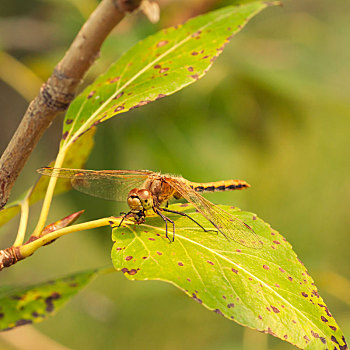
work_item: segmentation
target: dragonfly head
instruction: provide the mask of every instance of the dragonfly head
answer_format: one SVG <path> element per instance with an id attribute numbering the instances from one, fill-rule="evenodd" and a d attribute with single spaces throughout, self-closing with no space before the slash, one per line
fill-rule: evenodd
<path id="1" fill-rule="evenodd" d="M 132 212 L 138 212 L 151 209 L 153 206 L 153 198 L 151 192 L 145 189 L 140 189 L 134 188 L 136 189 L 133 189 L 129 192 L 127 201 L 130 208 Z"/>

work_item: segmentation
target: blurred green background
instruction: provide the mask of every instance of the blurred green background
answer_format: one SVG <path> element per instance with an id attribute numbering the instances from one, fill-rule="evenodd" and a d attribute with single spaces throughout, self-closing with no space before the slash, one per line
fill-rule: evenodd
<path id="1" fill-rule="evenodd" d="M 235 178 L 247 180 L 253 187 L 246 191 L 215 194 L 207 197 L 217 203 L 232 204 L 256 213 L 286 237 L 315 280 L 321 294 L 348 339 L 350 334 L 350 265 L 349 208 L 350 184 L 348 180 L 350 139 L 350 44 L 350 3 L 342 0 L 293 2 L 286 0 L 283 7 L 269 8 L 256 17 L 233 40 L 203 79 L 178 93 L 113 119 L 100 125 L 96 137 L 96 145 L 87 164 L 88 169 L 147 169 L 183 175 L 194 182 Z M 33 327 L 27 326 L 0 335 L 1 349 L 73 349 L 257 349 L 292 349 L 292 346 L 272 337 L 246 329 L 205 309 L 172 286 L 161 282 L 129 282 L 119 272 L 98 278 L 55 316 Z M 0 149 L 2 153 L 21 119 L 31 98 L 35 96 L 42 81 L 46 79 L 97 2 L 93 0 L 14 0 L 0 6 L 0 102 L 1 109 Z M 71 234 L 39 252 L 29 259 L 2 273 L 1 284 L 27 285 L 78 271 L 110 264 L 111 234 L 108 228 Z M 142 14 L 128 16 L 106 41 L 99 60 L 89 72 L 85 85 L 136 42 L 161 28 L 184 21 L 190 16 L 232 3 L 228 1 L 161 0 L 161 21 L 155 25 L 148 22 Z M 85 220 L 112 215 L 124 209 L 126 205 L 95 199 L 73 191 L 55 199 L 50 216 L 51 222 L 80 209 L 86 209 Z M 17 182 L 10 198 L 14 199 L 38 179 L 35 169 L 46 165 L 56 156 L 63 115 L 55 121 L 38 145 Z M 0 244 L 3 249 L 10 245 L 15 235 L 18 220 L 14 219 L 1 229 Z M 36 205 L 31 211 L 31 229 L 35 224 L 40 205 Z"/>

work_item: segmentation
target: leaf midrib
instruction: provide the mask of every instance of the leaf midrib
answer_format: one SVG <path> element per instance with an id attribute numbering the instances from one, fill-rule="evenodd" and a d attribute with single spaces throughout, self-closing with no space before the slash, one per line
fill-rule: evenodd
<path id="1" fill-rule="evenodd" d="M 293 309 L 294 309 L 297 314 L 299 314 L 308 321 L 312 324 L 327 338 L 327 337 L 319 327 L 313 322 L 303 313 L 298 309 L 292 305 L 289 301 L 284 298 L 266 283 L 250 272 L 241 266 L 237 264 L 231 260 L 220 254 L 214 250 L 203 245 L 188 238 L 181 235 L 177 234 L 177 237 L 183 239 L 208 251 L 231 264 L 235 266 L 246 273 L 247 274 L 255 279 L 255 280 L 263 285 L 279 298 Z"/>
<path id="2" fill-rule="evenodd" d="M 229 12 L 218 17 L 207 23 L 201 27 L 193 31 L 185 38 L 170 48 L 162 54 L 152 61 L 137 73 L 131 78 L 121 87 L 116 89 L 115 93 L 110 96 L 110 98 L 105 101 L 87 120 L 69 139 L 68 143 L 63 144 L 62 148 L 68 148 L 71 142 L 73 142 L 81 133 L 85 131 L 89 124 L 94 121 L 94 120 L 101 110 L 106 107 L 115 96 L 128 86 L 135 80 L 155 64 L 169 54 L 192 38 L 192 35 L 197 32 L 202 30 L 216 22 L 220 21 L 224 18 L 232 15 L 232 12 Z M 245 17 L 248 19 L 252 17 L 259 9 L 250 14 L 252 15 Z M 85 99 L 80 110 L 81 111 L 87 100 Z M 211 62 L 207 69 L 213 64 Z M 79 117 L 79 113 L 75 118 L 77 119 Z"/>

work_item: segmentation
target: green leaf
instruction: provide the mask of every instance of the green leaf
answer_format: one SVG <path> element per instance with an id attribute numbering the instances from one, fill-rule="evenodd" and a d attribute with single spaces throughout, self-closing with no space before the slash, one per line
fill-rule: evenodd
<path id="1" fill-rule="evenodd" d="M 61 147 L 77 137 L 78 137 L 90 127 L 119 114 L 144 105 L 173 93 L 196 81 L 207 73 L 214 61 L 221 53 L 231 37 L 241 30 L 248 20 L 269 5 L 275 5 L 279 2 L 256 1 L 240 6 L 230 6 L 199 16 L 188 21 L 184 24 L 162 30 L 138 43 L 122 56 L 120 60 L 113 65 L 80 95 L 73 102 L 68 109 L 65 119 Z"/>
<path id="2" fill-rule="evenodd" d="M 83 168 L 92 149 L 94 144 L 93 138 L 97 128 L 93 128 L 82 137 L 71 145 L 64 162 L 63 161 L 63 166 L 69 168 Z M 25 198 L 26 194 L 23 194 L 20 198 L 6 205 L 4 209 L 0 211 L 0 226 L 2 226 L 14 217 L 20 212 L 21 201 Z M 31 205 L 44 198 L 50 178 L 43 175 L 32 189 L 29 195 L 29 203 Z M 55 196 L 71 189 L 71 184 L 69 180 L 63 180 L 58 182 L 55 188 Z M 51 166 L 55 165 L 53 161 L 50 165 Z"/>
<path id="3" fill-rule="evenodd" d="M 36 286 L 9 290 L 7 287 L 0 289 L 0 330 L 7 330 L 19 326 L 32 323 L 37 323 L 42 321 L 49 316 L 54 314 L 72 297 L 94 278 L 98 275 L 98 270 L 91 270 L 74 274 L 70 276 L 40 284 Z"/>
<path id="4" fill-rule="evenodd" d="M 345 340 L 342 333 L 319 294 L 313 281 L 285 238 L 254 214 L 241 211 L 237 208 L 226 206 L 221 207 L 245 222 L 253 228 L 263 243 L 263 249 L 247 248 L 237 243 L 228 240 L 220 234 L 205 232 L 187 218 L 179 215 L 169 215 L 176 225 L 175 241 L 171 245 L 165 235 L 164 223 L 160 217 L 148 217 L 143 225 L 124 226 L 113 230 L 114 245 L 111 254 L 115 268 L 122 271 L 126 277 L 132 280 L 161 280 L 171 283 L 184 291 L 188 295 L 205 307 L 240 324 L 271 334 L 300 348 L 325 349 L 345 349 Z M 210 223 L 188 203 L 170 206 L 171 210 L 184 211 L 206 228 L 212 228 Z"/>

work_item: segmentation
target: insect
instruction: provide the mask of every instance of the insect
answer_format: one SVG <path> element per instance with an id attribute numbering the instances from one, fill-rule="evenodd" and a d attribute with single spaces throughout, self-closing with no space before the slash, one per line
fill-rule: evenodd
<path id="1" fill-rule="evenodd" d="M 145 221 L 147 211 L 152 210 L 164 220 L 166 229 L 166 236 L 170 241 L 174 241 L 175 233 L 175 222 L 163 214 L 164 212 L 175 213 L 189 218 L 205 231 L 212 231 L 205 228 L 186 213 L 171 210 L 167 208 L 168 201 L 173 198 L 178 199 L 183 198 L 193 205 L 221 234 L 227 238 L 250 248 L 262 248 L 262 243 L 251 227 L 245 223 L 203 197 L 200 193 L 207 192 L 223 191 L 248 188 L 249 184 L 241 180 L 229 180 L 206 183 L 198 183 L 189 181 L 182 177 L 158 173 L 146 170 L 141 171 L 125 170 L 88 170 L 44 167 L 37 170 L 40 174 L 51 176 L 71 179 L 72 187 L 84 193 L 109 200 L 122 201 L 127 200 L 130 210 L 121 220 L 120 226 L 125 218 L 133 217 L 138 225 Z M 173 226 L 173 233 L 172 240 L 168 235 L 168 222 Z"/>

